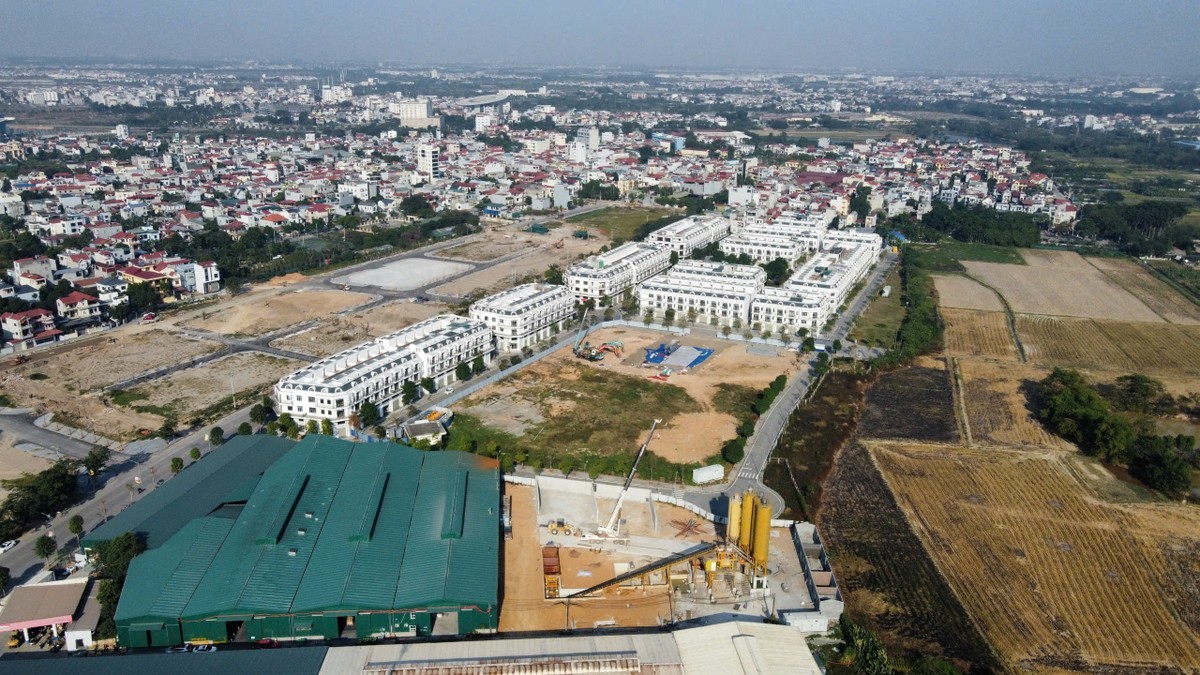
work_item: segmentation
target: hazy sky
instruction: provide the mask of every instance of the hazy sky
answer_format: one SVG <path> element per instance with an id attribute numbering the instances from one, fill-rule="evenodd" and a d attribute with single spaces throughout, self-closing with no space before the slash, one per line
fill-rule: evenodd
<path id="1" fill-rule="evenodd" d="M 1200 74 L 1200 0 L 807 0 L 743 2 L 736 0 L 436 0 L 432 1 L 310 0 L 0 0 L 0 56 L 377 61 L 381 60 L 422 63 L 621 64 L 660 66 L 807 68 L 842 67 L 883 70 L 935 69 L 1069 73 Z"/>

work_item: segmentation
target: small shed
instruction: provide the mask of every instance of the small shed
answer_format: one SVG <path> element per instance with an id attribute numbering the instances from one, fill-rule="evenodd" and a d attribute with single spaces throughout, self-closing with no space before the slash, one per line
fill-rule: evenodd
<path id="1" fill-rule="evenodd" d="M 29 629 L 51 627 L 55 635 L 60 634 L 61 628 L 73 622 L 81 607 L 89 579 L 81 578 L 19 586 L 10 593 L 3 609 L 0 613 L 0 631 L 22 631 L 27 642 L 29 638 Z"/>

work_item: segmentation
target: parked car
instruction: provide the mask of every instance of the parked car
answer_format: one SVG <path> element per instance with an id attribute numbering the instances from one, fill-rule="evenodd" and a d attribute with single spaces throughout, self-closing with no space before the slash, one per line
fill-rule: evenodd
<path id="1" fill-rule="evenodd" d="M 270 638 L 262 638 L 253 643 L 255 649 L 270 649 L 279 648 L 281 645 L 278 640 Z"/>
<path id="2" fill-rule="evenodd" d="M 188 645 L 181 645 L 179 646 L 170 647 L 165 650 L 165 653 L 169 654 L 186 653 L 190 651 L 191 647 Z"/>
<path id="3" fill-rule="evenodd" d="M 0 544 L 0 553 L 5 552 L 16 546 L 18 544 L 18 540 L 8 540 Z"/>
<path id="4" fill-rule="evenodd" d="M 210 644 L 199 644 L 192 649 L 192 653 L 212 653 L 217 651 L 217 646 Z"/>

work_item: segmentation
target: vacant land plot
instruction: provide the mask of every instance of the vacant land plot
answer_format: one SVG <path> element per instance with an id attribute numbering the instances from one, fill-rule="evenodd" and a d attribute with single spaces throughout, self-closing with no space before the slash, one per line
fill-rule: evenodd
<path id="1" fill-rule="evenodd" d="M 849 338 L 864 344 L 889 348 L 894 345 L 899 328 L 904 316 L 904 311 L 899 270 L 895 269 L 888 276 L 884 284 L 891 286 L 891 292 L 886 298 L 878 294 L 859 318 L 855 322 Z"/>
<path id="2" fill-rule="evenodd" d="M 1161 590 L 1173 581 L 1156 575 L 1136 537 L 1121 525 L 1118 510 L 1092 500 L 1057 458 L 997 450 L 985 453 L 942 447 L 873 444 L 871 449 L 879 468 L 928 550 L 988 639 L 1011 669 L 1093 671 L 1107 667 L 1200 669 L 1200 644 L 1195 633 L 1173 615 Z"/>
<path id="3" fill-rule="evenodd" d="M 401 291 L 417 289 L 463 274 L 471 270 L 472 266 L 464 263 L 416 257 L 408 257 L 381 266 L 364 269 L 334 278 L 333 283 L 357 286 L 367 286 L 396 291 Z"/>
<path id="4" fill-rule="evenodd" d="M 522 250 L 529 245 L 529 236 L 519 233 L 511 233 L 503 234 L 490 232 L 474 241 L 442 250 L 435 254 L 437 257 L 474 262 L 487 262 Z"/>
<path id="5" fill-rule="evenodd" d="M 748 353 L 745 346 L 724 341 L 682 338 L 684 344 L 717 349 L 703 365 L 689 372 L 672 375 L 668 383 L 648 379 L 657 370 L 641 368 L 645 348 L 669 341 L 673 336 L 652 331 L 629 328 L 613 328 L 592 332 L 587 339 L 594 344 L 615 340 L 624 343 L 624 358 L 619 361 L 612 355 L 600 362 L 586 362 L 574 357 L 568 347 L 517 374 L 468 398 L 459 409 L 482 420 L 487 426 L 521 438 L 521 444 L 571 452 L 585 449 L 605 453 L 632 453 L 640 443 L 654 418 L 664 418 L 652 446 L 654 454 L 678 463 L 700 462 L 717 453 L 723 443 L 736 435 L 737 418 L 715 405 L 721 383 L 736 384 L 760 390 L 778 375 L 794 372 L 796 364 L 792 354 L 769 356 Z"/>
<path id="6" fill-rule="evenodd" d="M 1088 319 L 1017 315 L 1018 332 L 1030 363 L 1051 366 L 1059 366 L 1092 370 L 1114 370 L 1131 371 L 1134 367 L 1132 360 L 1092 321 Z"/>
<path id="7" fill-rule="evenodd" d="M 939 307 L 992 311 L 999 312 L 1004 310 L 1004 306 L 995 292 L 974 280 L 962 275 L 948 275 L 941 274 L 933 276 L 938 296 Z"/>
<path id="8" fill-rule="evenodd" d="M 1030 250 L 1024 253 L 1027 265 L 1021 266 L 969 261 L 963 263 L 971 274 L 1001 293 L 1014 312 L 1047 315 L 1097 318 L 1132 321 L 1159 322 L 1163 319 L 1132 294 L 1116 284 L 1076 253 L 1055 252 Z"/>
<path id="9" fill-rule="evenodd" d="M 972 359 L 956 360 L 962 383 L 962 394 L 972 440 L 977 443 L 1043 448 L 1071 448 L 1069 444 L 1046 431 L 1036 419 L 1030 401 L 1030 395 L 1037 382 L 1046 376 L 1048 371 L 1014 363 L 1001 363 Z"/>
<path id="10" fill-rule="evenodd" d="M 474 292 L 480 294 L 495 292 L 510 287 L 528 275 L 542 275 L 552 264 L 563 268 L 579 257 L 595 253 L 608 241 L 600 238 L 584 240 L 567 237 L 554 238 L 554 235 L 532 235 L 520 234 L 525 252 L 489 267 L 463 276 L 433 289 L 433 293 L 462 297 Z"/>
<path id="11" fill-rule="evenodd" d="M 271 342 L 272 346 L 318 357 L 325 357 L 361 343 L 401 329 L 426 318 L 447 312 L 450 308 L 446 305 L 434 302 L 418 303 L 405 300 L 399 300 L 349 314 L 323 318 L 312 328 Z"/>
<path id="12" fill-rule="evenodd" d="M 1087 258 L 1088 262 L 1100 270 L 1110 279 L 1136 296 L 1150 308 L 1171 323 L 1193 325 L 1200 325 L 1200 308 L 1169 285 L 1156 277 L 1137 262 L 1125 259 L 1099 258 Z"/>
<path id="13" fill-rule="evenodd" d="M 132 407 L 164 417 L 171 417 L 185 424 L 200 415 L 208 408 L 226 401 L 235 394 L 243 405 L 250 402 L 265 392 L 282 376 L 300 365 L 297 361 L 256 353 L 239 353 L 197 367 L 185 369 L 126 391 L 123 398 Z"/>
<path id="14" fill-rule="evenodd" d="M 259 302 L 244 302 L 231 307 L 214 309 L 187 323 L 185 327 L 200 329 L 227 335 L 241 335 L 256 336 L 310 319 L 330 314 L 367 302 L 371 296 L 337 290 L 314 290 L 268 295 Z"/>
<path id="15" fill-rule="evenodd" d="M 927 365 L 907 367 L 880 375 L 867 393 L 867 406 L 862 415 L 859 427 L 859 435 L 870 438 L 915 439 L 938 442 L 955 442 L 959 437 L 953 407 L 953 395 L 948 374 L 942 363 L 928 359 Z"/>
<path id="16" fill-rule="evenodd" d="M 571 217 L 566 220 L 567 225 L 578 227 L 585 226 L 594 228 L 604 233 L 608 238 L 629 241 L 639 226 L 647 222 L 669 215 L 671 211 L 666 209 L 610 207 Z"/>
<path id="17" fill-rule="evenodd" d="M 26 473 L 35 474 L 48 468 L 52 465 L 52 461 L 13 447 L 12 439 L 9 434 L 0 435 L 0 480 L 16 479 Z M 0 486 L 0 500 L 4 499 L 9 492 Z"/>
<path id="18" fill-rule="evenodd" d="M 1008 318 L 1004 312 L 982 311 L 967 309 L 942 309 L 941 313 L 945 323 L 945 335 L 946 353 L 952 356 L 982 357 L 1013 361 L 1019 360 L 1019 354 L 1009 327 Z"/>
<path id="19" fill-rule="evenodd" d="M 866 618 L 867 626 L 878 633 L 893 657 L 941 656 L 953 660 L 964 672 L 976 666 L 982 672 L 999 670 L 992 653 L 926 551 L 862 444 L 853 442 L 838 454 L 816 522 L 830 550 L 847 614 Z"/>
<path id="20" fill-rule="evenodd" d="M 116 331 L 113 338 L 104 337 L 66 346 L 51 356 L 0 372 L 0 389 L 19 405 L 40 411 L 59 413 L 74 426 L 115 438 L 131 437 L 143 428 L 155 429 L 161 421 L 156 416 L 137 413 L 111 405 L 101 389 L 141 374 L 213 352 L 221 347 L 216 343 L 184 338 L 157 328 L 140 332 Z"/>
<path id="21" fill-rule="evenodd" d="M 1178 327 L 1168 324 L 1153 324 L 1107 321 L 1096 321 L 1097 327 L 1125 352 L 1133 361 L 1133 370 L 1146 373 L 1181 374 L 1200 375 L 1200 344 Z"/>

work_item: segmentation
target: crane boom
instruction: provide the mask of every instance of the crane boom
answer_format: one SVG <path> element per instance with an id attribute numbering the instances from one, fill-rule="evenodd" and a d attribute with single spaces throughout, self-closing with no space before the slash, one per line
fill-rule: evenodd
<path id="1" fill-rule="evenodd" d="M 606 526 L 599 528 L 600 533 L 607 536 L 618 536 L 617 522 L 623 501 L 636 474 L 636 470 L 650 443 L 657 426 L 661 423 L 662 419 L 655 419 L 646 440 L 640 447 L 630 472 L 622 488 L 609 521 Z"/>

